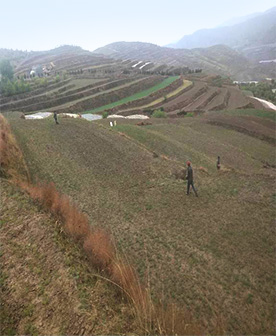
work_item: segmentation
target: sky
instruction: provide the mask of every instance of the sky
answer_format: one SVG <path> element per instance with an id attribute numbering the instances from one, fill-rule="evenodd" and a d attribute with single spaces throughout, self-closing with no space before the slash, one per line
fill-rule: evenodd
<path id="1" fill-rule="evenodd" d="M 204 28 L 213 28 L 232 18 L 243 16 L 257 12 L 263 12 L 276 6 L 276 0 L 147 0 L 25 0 L 0 0 L 0 48 L 24 50 L 49 50 L 64 44 L 75 45 L 91 51 L 110 43 L 120 41 L 136 41 L 153 43 L 161 46 L 178 41 L 183 36 Z"/>

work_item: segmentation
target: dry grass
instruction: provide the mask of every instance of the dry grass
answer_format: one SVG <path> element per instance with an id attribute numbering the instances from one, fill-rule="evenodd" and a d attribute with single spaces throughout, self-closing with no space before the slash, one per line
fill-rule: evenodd
<path id="1" fill-rule="evenodd" d="M 21 152 L 18 146 L 14 137 L 11 132 L 10 127 L 6 119 L 0 114 L 0 176 L 13 179 L 20 180 L 25 180 L 23 181 L 29 180 L 28 171 Z"/>
<path id="2" fill-rule="evenodd" d="M 109 266 L 111 265 L 115 257 L 115 250 L 112 243 L 111 238 L 106 231 L 100 228 L 97 228 L 87 234 L 83 244 L 83 247 L 89 258 L 94 266 L 101 270 L 110 270 Z"/>
<path id="3" fill-rule="evenodd" d="M 186 169 L 182 168 L 183 169 L 179 169 L 175 168 L 172 173 L 173 176 L 177 179 L 186 180 Z"/>

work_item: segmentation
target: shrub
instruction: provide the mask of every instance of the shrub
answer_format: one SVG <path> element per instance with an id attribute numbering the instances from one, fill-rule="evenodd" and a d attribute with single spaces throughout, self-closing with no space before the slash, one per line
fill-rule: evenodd
<path id="1" fill-rule="evenodd" d="M 102 115 L 103 118 L 108 118 L 106 117 L 110 114 L 106 111 L 104 111 Z"/>
<path id="2" fill-rule="evenodd" d="M 157 118 L 166 118 L 167 116 L 165 112 L 160 109 L 156 110 L 155 110 L 152 115 L 152 117 Z"/>
<path id="3" fill-rule="evenodd" d="M 186 117 L 193 117 L 194 116 L 192 112 L 190 112 L 186 114 Z"/>

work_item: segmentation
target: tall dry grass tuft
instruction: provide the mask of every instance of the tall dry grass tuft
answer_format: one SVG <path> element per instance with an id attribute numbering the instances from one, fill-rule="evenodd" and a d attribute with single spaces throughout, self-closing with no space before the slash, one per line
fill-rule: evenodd
<path id="1" fill-rule="evenodd" d="M 195 321 L 192 316 L 191 313 L 184 308 L 180 308 L 175 304 L 171 304 L 165 305 L 161 302 L 155 305 L 154 314 L 153 320 L 155 321 L 158 329 L 158 334 L 165 335 L 203 335 L 204 333 L 203 331 Z"/>
<path id="2" fill-rule="evenodd" d="M 79 241 L 83 242 L 90 232 L 90 228 L 88 219 L 86 215 L 79 211 L 76 205 L 71 202 L 68 196 L 63 195 L 59 193 L 53 183 L 37 185 L 34 185 L 23 183 L 19 185 L 26 191 L 27 191 L 32 198 L 42 204 L 42 206 L 51 211 L 52 213 L 60 218 L 64 224 L 65 229 L 68 234 L 75 239 Z"/>
<path id="3" fill-rule="evenodd" d="M 87 236 L 83 244 L 83 247 L 89 258 L 94 266 L 101 270 L 106 270 L 104 271 L 110 272 L 110 266 L 115 259 L 115 251 L 110 235 L 104 230 L 100 228 L 96 228 L 91 231 Z"/>
<path id="4" fill-rule="evenodd" d="M 133 267 L 128 263 L 123 260 L 114 260 L 111 266 L 110 273 L 111 278 L 123 291 L 130 302 L 134 309 L 136 318 L 141 328 L 143 328 L 143 331 L 147 333 L 152 333 L 153 329 L 154 321 L 152 320 L 154 307 L 149 294 L 146 289 L 142 286 L 137 273 Z"/>
<path id="5" fill-rule="evenodd" d="M 21 180 L 28 181 L 29 179 L 28 169 L 27 168 L 21 152 L 12 133 L 9 125 L 6 119 L 0 114 L 0 176 L 7 178 L 11 178 L 14 180 Z"/>
<path id="6" fill-rule="evenodd" d="M 87 216 L 82 213 L 79 212 L 76 206 L 72 205 L 67 208 L 65 207 L 61 209 L 63 216 L 65 224 L 65 228 L 70 235 L 75 239 L 78 241 L 83 242 L 89 234 L 90 233 L 90 229 L 88 220 Z"/>

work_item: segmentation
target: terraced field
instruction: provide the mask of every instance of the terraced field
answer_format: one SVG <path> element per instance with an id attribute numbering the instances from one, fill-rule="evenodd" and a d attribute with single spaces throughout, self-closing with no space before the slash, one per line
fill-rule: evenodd
<path id="1" fill-rule="evenodd" d="M 64 119 L 58 127 L 53 120 L 22 120 L 17 113 L 8 113 L 12 128 L 23 151 L 32 176 L 34 180 L 53 181 L 58 189 L 70 195 L 89 216 L 91 225 L 99 225 L 109 229 L 112 233 L 119 249 L 139 271 L 140 277 L 150 284 L 150 289 L 155 299 L 160 295 L 187 308 L 203 322 L 205 330 L 212 334 L 219 322 L 225 334 L 273 334 L 275 307 L 274 201 L 275 195 L 272 186 L 275 179 L 275 136 L 272 131 L 275 126 L 274 112 L 248 110 L 238 110 L 231 112 L 209 112 L 203 117 L 175 119 L 151 119 L 151 126 L 138 126 L 136 121 L 118 120 L 116 128 L 110 128 L 108 119 L 90 123 L 84 120 Z M 199 197 L 186 196 L 186 182 L 177 178 L 187 159 L 192 161 Z M 216 158 L 220 154 L 222 165 L 221 171 L 216 171 Z M 237 122 L 243 127 L 237 128 Z"/>
<path id="2" fill-rule="evenodd" d="M 163 89 L 167 87 L 170 91 L 170 85 L 178 79 L 177 75 L 176 77 L 169 77 L 165 79 L 160 83 L 146 90 L 142 91 L 139 92 L 131 96 L 129 96 L 113 103 L 108 104 L 92 110 L 86 112 L 93 113 L 95 113 L 103 110 L 107 110 L 112 109 L 117 106 L 120 106 L 120 109 L 122 105 L 131 105 L 127 103 L 133 102 L 133 100 L 136 104 L 138 99 L 139 103 L 142 99 L 142 98 L 147 97 L 154 93 L 159 92 Z M 178 82 L 177 85 L 179 85 Z M 162 93 L 163 95 L 163 90 Z"/>
<path id="3" fill-rule="evenodd" d="M 111 58 L 89 53 L 79 48 L 69 47 L 61 47 L 54 51 L 38 53 L 34 53 L 18 64 L 15 71 L 17 76 L 28 73 L 32 67 L 43 64 L 51 68 L 50 75 L 47 79 L 48 83 L 43 83 L 44 79 L 28 79 L 32 89 L 31 92 L 10 97 L 0 97 L 0 111 L 20 111 L 26 113 L 42 111 L 51 111 L 81 113 L 88 112 L 101 113 L 105 111 L 112 114 L 116 113 L 124 115 L 145 113 L 150 110 L 161 108 L 171 116 L 175 116 L 179 113 L 184 114 L 188 112 L 201 112 L 215 110 L 256 107 L 263 108 L 258 101 L 244 95 L 239 89 L 229 85 L 229 81 L 225 80 L 220 88 L 213 85 L 215 76 L 207 75 L 203 73 L 188 75 L 184 77 L 170 76 L 162 76 L 162 66 L 173 73 L 176 69 L 171 65 L 161 65 L 146 61 L 115 60 Z M 144 70 L 150 67 L 150 72 Z M 56 78 L 57 73 L 60 77 Z"/>
<path id="4" fill-rule="evenodd" d="M 52 62 L 54 65 L 54 71 L 57 72 L 68 70 L 86 68 L 93 66 L 101 65 L 116 64 L 120 64 L 120 62 L 111 59 L 100 55 L 94 55 L 89 52 L 82 49 L 78 47 L 67 46 L 63 46 L 47 52 L 35 52 L 27 57 L 17 65 L 16 70 L 16 75 L 20 75 L 26 73 L 28 73 L 33 66 L 37 66 L 43 64 L 48 64 Z"/>
<path id="5" fill-rule="evenodd" d="M 197 112 L 217 110 L 226 109 L 247 108 L 253 107 L 261 109 L 266 109 L 261 105 L 250 98 L 245 96 L 240 90 L 234 87 L 225 86 L 221 87 L 215 87 L 203 80 L 194 80 L 192 86 L 190 86 L 188 90 L 183 90 L 183 92 L 168 100 L 164 99 L 155 103 L 154 101 L 146 105 L 130 109 L 121 109 L 124 107 L 119 108 L 119 113 L 124 115 L 136 113 L 142 113 L 144 108 L 145 109 L 149 107 L 154 108 L 163 107 L 164 111 L 172 116 L 178 113 Z"/>
<path id="6" fill-rule="evenodd" d="M 88 68 L 82 68 L 83 74 L 73 75 L 69 78 L 57 83 L 52 76 L 44 87 L 38 87 L 37 81 L 31 81 L 32 91 L 27 93 L 10 97 L 0 97 L 0 111 L 20 111 L 26 113 L 41 111 L 55 111 L 59 113 L 67 112 L 72 113 L 83 113 L 87 112 L 97 113 L 106 111 L 110 114 L 118 113 L 124 115 L 143 114 L 158 108 L 162 108 L 171 116 L 193 112 L 200 112 L 225 109 L 248 108 L 252 107 L 263 108 L 258 101 L 244 95 L 238 88 L 225 84 L 220 87 L 213 86 L 212 81 L 202 75 L 198 76 L 192 75 L 190 79 L 177 76 L 146 75 L 142 73 L 128 70 L 124 75 L 122 70 L 131 69 L 134 65 L 118 61 L 118 63 L 101 64 L 92 66 L 88 64 Z M 75 72 L 79 68 L 76 64 Z"/>
<path id="7" fill-rule="evenodd" d="M 130 96 L 134 93 L 139 92 L 144 88 L 150 88 L 163 81 L 163 78 L 160 76 L 150 76 L 148 77 L 140 77 L 132 78 L 130 82 L 122 85 L 119 85 L 111 89 L 105 90 L 94 95 L 79 99 L 76 100 L 71 103 L 65 103 L 51 109 L 50 110 L 56 111 L 60 113 L 65 112 L 83 112 L 89 110 L 93 107 L 99 107 L 104 106 L 106 102 L 113 103 L 119 101 L 124 98 Z"/>

